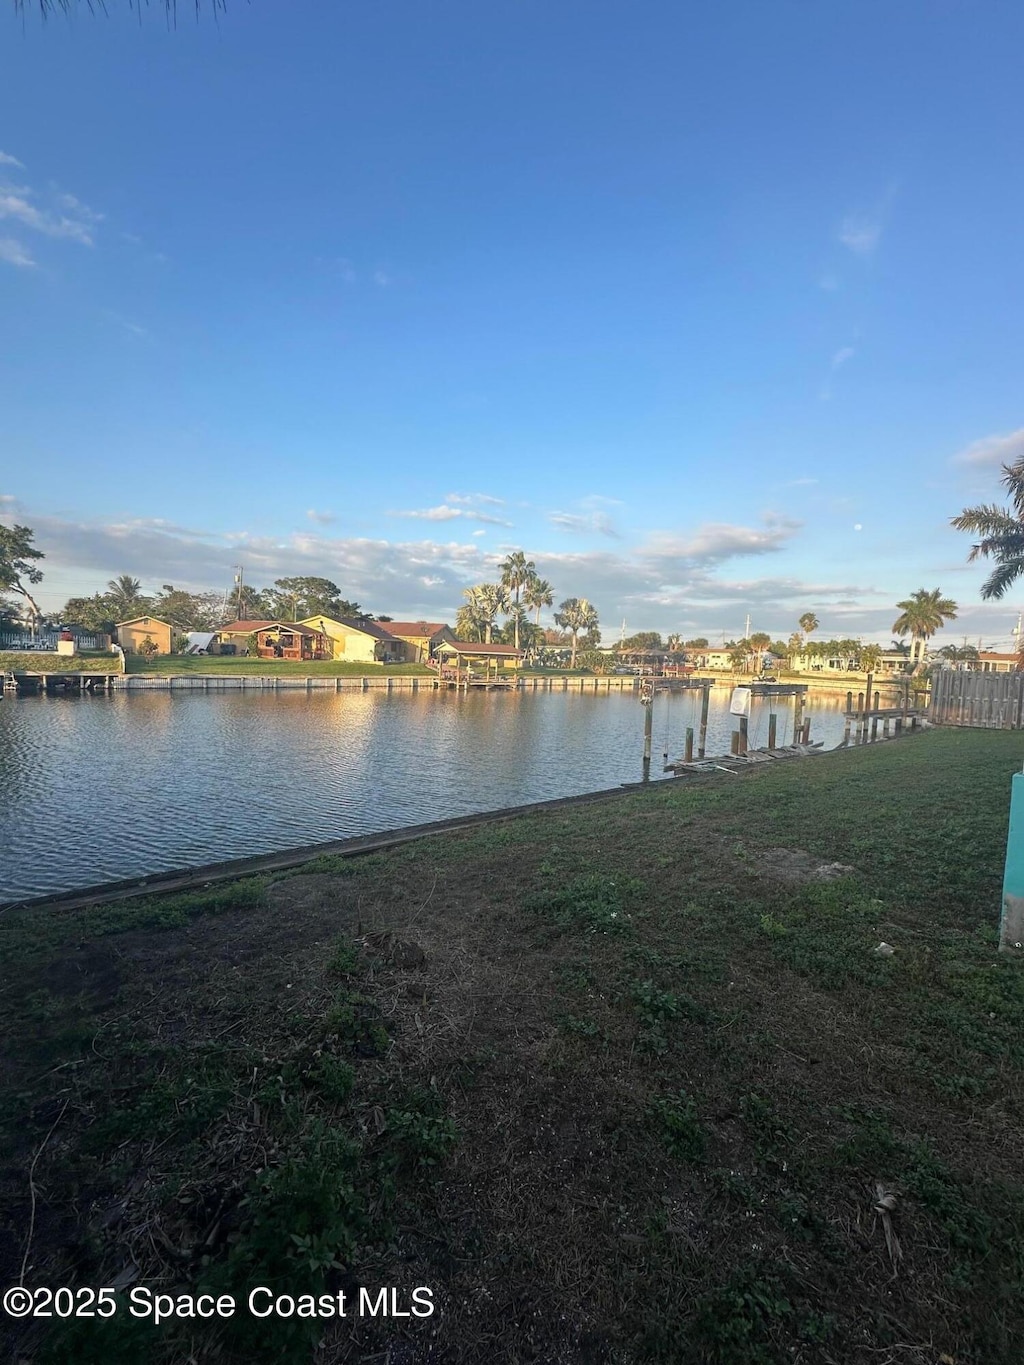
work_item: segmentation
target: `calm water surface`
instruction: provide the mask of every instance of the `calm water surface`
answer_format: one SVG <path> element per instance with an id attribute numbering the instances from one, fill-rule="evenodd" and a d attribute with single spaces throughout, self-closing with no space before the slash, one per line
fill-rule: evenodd
<path id="1" fill-rule="evenodd" d="M 0 705 L 0 902 L 530 802 L 609 788 L 642 778 L 643 708 L 631 694 L 433 692 L 157 693 L 70 698 L 4 698 Z M 686 726 L 700 723 L 696 696 L 661 694 L 655 700 L 652 778 L 661 778 L 661 752 L 681 757 Z M 733 721 L 727 712 L 729 693 L 723 688 L 712 694 L 707 754 L 727 753 Z M 840 740 L 843 724 L 838 697 L 811 705 L 812 737 L 831 747 Z M 759 707 L 750 718 L 751 745 L 765 742 L 768 708 Z M 792 703 L 778 702 L 780 740 L 791 737 Z"/>

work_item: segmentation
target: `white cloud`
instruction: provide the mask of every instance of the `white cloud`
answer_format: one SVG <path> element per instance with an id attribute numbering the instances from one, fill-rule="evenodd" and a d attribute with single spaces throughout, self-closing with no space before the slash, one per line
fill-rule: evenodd
<path id="1" fill-rule="evenodd" d="M 831 370 L 835 372 L 855 356 L 856 352 L 855 348 L 851 346 L 845 346 L 836 351 L 831 359 L 830 366 Z"/>
<path id="2" fill-rule="evenodd" d="M 380 287 L 385 288 L 389 286 L 392 282 L 391 276 L 382 270 L 376 270 L 372 276 L 374 284 Z"/>
<path id="3" fill-rule="evenodd" d="M 333 512 L 327 511 L 320 511 L 311 508 L 307 510 L 306 515 L 309 520 L 317 524 L 324 525 L 332 523 L 336 520 L 336 516 Z"/>
<path id="4" fill-rule="evenodd" d="M 32 191 L 4 189 L 0 191 L 0 219 L 8 218 L 19 222 L 24 226 L 48 236 L 76 241 L 83 245 L 92 246 L 94 242 L 92 227 L 100 216 L 92 215 L 87 219 L 70 217 L 39 208 L 28 201 Z"/>
<path id="5" fill-rule="evenodd" d="M 548 521 L 558 529 L 577 534 L 598 534 L 618 539 L 619 534 L 609 517 L 603 512 L 594 511 L 583 514 L 556 512 L 548 514 Z"/>
<path id="6" fill-rule="evenodd" d="M 445 503 L 461 505 L 474 505 L 480 503 L 495 505 L 504 505 L 505 500 L 491 495 L 480 493 L 461 494 L 455 493 L 447 493 L 444 499 Z"/>
<path id="7" fill-rule="evenodd" d="M 781 550 L 800 528 L 802 522 L 770 514 L 765 516 L 763 529 L 735 525 L 727 523 L 705 523 L 688 537 L 658 531 L 651 535 L 643 551 L 656 561 L 676 561 L 690 565 L 712 565 L 733 557 L 771 553 Z"/>
<path id="8" fill-rule="evenodd" d="M 472 531 L 472 537 L 481 537 L 487 534 L 486 529 L 483 528 Z"/>
<path id="9" fill-rule="evenodd" d="M 511 527 L 514 523 L 483 513 L 445 503 L 432 508 L 403 510 L 389 510 L 386 515 L 437 522 L 442 522 L 460 519 L 476 521 L 499 526 Z"/>
<path id="10" fill-rule="evenodd" d="M 856 255 L 867 256 L 873 253 L 881 240 L 883 226 L 880 218 L 848 217 L 842 223 L 838 236 L 840 243 Z"/>
<path id="11" fill-rule="evenodd" d="M 993 435 L 977 440 L 951 457 L 951 463 L 972 466 L 1000 466 L 1004 464 L 1012 464 L 1016 461 L 1024 458 L 1024 427 L 1004 435 Z"/>
<path id="12" fill-rule="evenodd" d="M 0 150 L 0 165 L 7 165 L 19 168 L 24 169 L 23 163 L 12 155 Z"/>
<path id="13" fill-rule="evenodd" d="M 17 267 L 34 267 L 36 263 L 29 253 L 19 242 L 12 238 L 0 238 L 0 260 Z"/>

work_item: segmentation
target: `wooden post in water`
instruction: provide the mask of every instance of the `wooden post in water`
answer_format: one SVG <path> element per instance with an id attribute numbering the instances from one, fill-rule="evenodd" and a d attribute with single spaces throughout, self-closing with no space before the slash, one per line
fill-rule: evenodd
<path id="1" fill-rule="evenodd" d="M 804 695 L 802 692 L 798 692 L 795 697 L 794 710 L 794 719 L 793 744 L 800 742 L 803 720 L 803 703 Z"/>
<path id="2" fill-rule="evenodd" d="M 688 763 L 693 762 L 694 731 L 692 727 L 687 727 L 685 734 L 685 744 L 684 761 Z"/>
<path id="3" fill-rule="evenodd" d="M 748 751 L 748 718 L 745 716 L 739 716 L 739 751 L 740 755 L 746 755 Z"/>
<path id="4" fill-rule="evenodd" d="M 704 682 L 702 689 L 702 698 L 698 747 L 698 759 L 705 759 L 709 705 L 710 683 Z"/>
<path id="5" fill-rule="evenodd" d="M 776 739 L 777 717 L 775 713 L 769 713 L 768 722 L 768 733 L 767 746 L 770 751 L 776 749 Z"/>
<path id="6" fill-rule="evenodd" d="M 739 754 L 739 744 L 740 736 L 738 731 L 733 731 L 731 735 L 731 754 L 735 756 Z"/>
<path id="7" fill-rule="evenodd" d="M 649 765 L 651 758 L 653 722 L 653 696 L 643 704 L 645 713 L 644 720 L 644 741 L 643 760 L 645 765 Z"/>
<path id="8" fill-rule="evenodd" d="M 810 736 L 811 722 L 809 717 L 803 722 L 802 733 L 802 741 L 804 745 L 809 745 L 810 741 Z"/>

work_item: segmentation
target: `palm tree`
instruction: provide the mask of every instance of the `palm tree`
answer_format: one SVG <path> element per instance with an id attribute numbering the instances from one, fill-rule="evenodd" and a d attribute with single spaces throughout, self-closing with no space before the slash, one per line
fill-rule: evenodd
<path id="1" fill-rule="evenodd" d="M 749 643 L 756 655 L 757 672 L 761 672 L 762 668 L 763 654 L 769 647 L 771 643 L 771 638 L 769 634 L 764 632 L 756 632 L 750 636 Z"/>
<path id="2" fill-rule="evenodd" d="M 1008 493 L 1012 504 L 1012 512 L 992 504 L 968 508 L 950 521 L 956 529 L 980 536 L 980 541 L 972 546 L 968 559 L 970 563 L 980 557 L 993 559 L 997 566 L 981 588 L 982 599 L 1001 598 L 1007 590 L 1024 572 L 1024 455 L 1011 464 L 1004 464 L 1002 482 Z"/>
<path id="3" fill-rule="evenodd" d="M 592 604 L 585 598 L 569 598 L 562 602 L 555 616 L 555 623 L 562 629 L 570 630 L 572 637 L 572 650 L 570 668 L 575 669 L 579 635 L 581 631 L 590 631 L 596 629 L 598 622 L 598 614 Z"/>
<path id="4" fill-rule="evenodd" d="M 819 628 L 819 620 L 813 612 L 808 611 L 801 615 L 799 619 L 799 625 L 802 631 L 807 635 Z"/>
<path id="5" fill-rule="evenodd" d="M 979 650 L 974 646 L 965 644 L 964 646 L 947 645 L 938 651 L 939 655 L 952 663 L 960 663 L 976 661 L 979 656 Z"/>
<path id="6" fill-rule="evenodd" d="M 551 584 L 534 573 L 524 586 L 523 599 L 524 605 L 528 608 L 536 611 L 535 624 L 539 626 L 541 608 L 553 606 L 553 589 Z"/>
<path id="7" fill-rule="evenodd" d="M 956 619 L 958 605 L 950 599 L 942 597 L 940 588 L 929 592 L 922 588 L 914 592 L 909 599 L 896 603 L 901 613 L 891 628 L 900 636 L 911 635 L 911 659 L 923 659 L 928 639 L 949 620 Z"/>
<path id="8" fill-rule="evenodd" d="M 499 584 L 483 583 L 464 590 L 464 595 L 469 599 L 469 603 L 477 619 L 483 628 L 483 642 L 490 643 L 492 638 L 492 631 L 497 615 L 504 611 L 508 599 L 505 589 Z"/>
<path id="9" fill-rule="evenodd" d="M 881 660 L 882 650 L 880 646 L 876 644 L 870 644 L 863 647 L 860 651 L 860 663 L 865 672 L 875 672 Z"/>
<path id="10" fill-rule="evenodd" d="M 500 586 L 511 594 L 511 602 L 517 610 L 520 606 L 520 595 L 523 588 L 529 584 L 531 577 L 535 576 L 535 562 L 527 560 L 523 551 L 516 551 L 509 554 L 500 566 Z M 520 616 L 518 611 L 508 613 L 512 616 L 514 627 L 514 646 L 519 649 L 519 628 Z"/>
<path id="11" fill-rule="evenodd" d="M 123 574 L 107 583 L 107 599 L 110 609 L 116 620 L 125 621 L 142 612 L 149 604 L 149 600 L 141 594 L 141 581 L 127 574 Z"/>

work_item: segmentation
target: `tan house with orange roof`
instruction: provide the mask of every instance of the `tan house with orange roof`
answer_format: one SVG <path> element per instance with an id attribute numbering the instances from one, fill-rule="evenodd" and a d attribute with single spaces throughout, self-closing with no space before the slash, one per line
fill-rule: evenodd
<path id="1" fill-rule="evenodd" d="M 455 639 L 454 633 L 449 626 L 443 623 L 421 621 L 384 621 L 379 623 L 401 646 L 401 657 L 403 662 L 414 663 L 426 663 L 443 642 Z"/>

